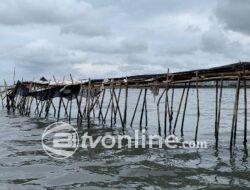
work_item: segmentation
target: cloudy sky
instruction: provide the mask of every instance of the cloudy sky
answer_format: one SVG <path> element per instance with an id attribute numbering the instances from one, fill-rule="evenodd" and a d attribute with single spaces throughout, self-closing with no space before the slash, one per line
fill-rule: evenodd
<path id="1" fill-rule="evenodd" d="M 4 79 L 11 81 L 13 74 L 13 70 L 15 66 L 17 78 L 36 79 L 42 76 L 51 77 L 55 75 L 59 80 L 71 73 L 77 78 L 92 78 L 121 76 L 136 74 L 167 72 L 168 67 L 172 71 L 177 71 L 209 67 L 237 62 L 250 60 L 250 0 L 210 0 L 206 1 L 196 0 L 0 0 L 0 81 Z"/>

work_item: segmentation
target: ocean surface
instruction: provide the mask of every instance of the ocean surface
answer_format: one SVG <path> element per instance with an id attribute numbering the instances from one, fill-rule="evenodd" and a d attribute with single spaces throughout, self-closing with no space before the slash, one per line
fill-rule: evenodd
<path id="1" fill-rule="evenodd" d="M 52 111 L 48 119 L 38 118 L 33 114 L 29 117 L 20 115 L 18 111 L 9 113 L 0 107 L 0 189 L 106 189 L 143 189 L 147 190 L 160 189 L 225 189 L 229 188 L 236 189 L 250 189 L 250 163 L 249 154 L 250 141 L 248 137 L 248 147 L 243 147 L 243 125 L 244 117 L 243 92 L 241 90 L 238 120 L 236 145 L 234 152 L 230 154 L 229 147 L 235 89 L 223 89 L 221 119 L 219 137 L 219 147 L 217 151 L 214 146 L 215 89 L 200 89 L 200 110 L 201 114 L 198 135 L 198 140 L 207 142 L 207 149 L 188 149 L 150 148 L 129 148 L 125 146 L 121 148 L 106 149 L 101 146 L 91 149 L 79 148 L 73 156 L 64 160 L 57 160 L 49 156 L 44 152 L 41 141 L 41 136 L 45 128 L 55 121 Z M 82 125 L 77 127 L 74 119 L 71 124 L 82 134 L 87 131 L 94 136 L 109 134 L 115 135 L 123 133 L 118 117 L 116 126 L 110 127 L 108 120 L 106 125 L 102 125 L 97 118 L 92 120 L 92 129 L 87 129 L 86 120 Z M 196 89 L 190 89 L 190 96 L 188 101 L 186 117 L 184 127 L 184 139 L 190 141 L 194 139 L 196 120 Z M 148 91 L 148 120 L 147 134 L 158 134 L 157 127 L 156 103 L 159 96 L 155 97 Z M 136 102 L 139 90 L 129 90 L 128 124 L 129 125 Z M 135 116 L 134 127 L 126 126 L 124 133 L 129 134 L 133 133 L 134 129 L 139 129 L 140 112 Z M 174 116 L 175 117 L 182 89 L 175 89 Z M 181 111 L 175 134 L 180 137 Z M 161 102 L 161 124 L 163 128 L 164 102 Z M 121 100 L 121 109 L 123 111 L 124 97 L 122 93 Z M 250 109 L 248 109 L 248 125 L 250 124 Z M 250 93 L 248 99 L 248 108 L 250 108 Z M 104 110 L 107 106 L 108 96 L 105 103 Z M 73 114 L 77 111 L 73 109 Z M 250 130 L 248 126 L 248 135 Z"/>

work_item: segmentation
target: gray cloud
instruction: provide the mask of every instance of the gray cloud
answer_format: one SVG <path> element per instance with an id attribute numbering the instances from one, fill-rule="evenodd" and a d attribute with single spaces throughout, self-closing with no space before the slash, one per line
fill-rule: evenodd
<path id="1" fill-rule="evenodd" d="M 118 39 L 112 38 L 114 39 L 106 38 L 98 38 L 93 40 L 89 40 L 84 44 L 77 44 L 79 45 L 75 47 L 85 52 L 99 53 L 104 54 L 129 54 L 142 53 L 147 51 L 147 43 L 144 41 L 136 41 L 136 39 L 128 39 L 130 40 L 124 39 Z"/>
<path id="2" fill-rule="evenodd" d="M 226 55 L 229 57 L 236 58 L 234 59 L 239 58 L 240 55 L 242 51 L 242 45 L 237 41 L 233 41 L 229 39 L 226 35 L 227 34 L 220 29 L 215 27 L 212 27 L 207 31 L 203 33 L 201 40 L 201 50 L 208 53 L 215 54 L 219 54 Z"/>
<path id="3" fill-rule="evenodd" d="M 250 40 L 246 35 L 236 34 L 231 30 L 248 34 L 249 22 L 245 12 L 249 9 L 242 0 L 237 6 L 233 1 L 220 1 L 217 7 L 217 0 L 207 1 L 192 0 L 188 1 L 178 0 L 158 0 L 154 1 L 142 0 L 133 1 L 125 0 L 42 0 L 6 0 L 0 2 L 0 57 L 1 77 L 11 80 L 13 68 L 15 67 L 19 78 L 24 76 L 30 79 L 34 76 L 47 75 L 58 75 L 58 77 L 72 73 L 80 78 L 90 77 L 94 78 L 147 73 L 158 73 L 167 72 L 167 67 L 172 71 L 177 71 L 215 66 L 241 60 L 249 60 Z M 239 18 L 242 23 L 237 23 Z M 244 13 L 240 12 L 241 7 Z M 234 16 L 230 15 L 231 11 Z"/>
<path id="4" fill-rule="evenodd" d="M 46 40 L 39 40 L 30 43 L 26 45 L 19 49 L 14 50 L 14 51 L 10 53 L 14 55 L 16 60 L 21 64 L 21 66 L 25 67 L 31 65 L 32 67 L 34 63 L 36 65 L 39 67 L 44 67 L 45 69 L 49 66 L 57 65 L 61 63 L 67 62 L 69 61 L 70 53 L 66 50 L 49 42 Z M 72 57 L 70 60 L 72 61 Z"/>
<path id="5" fill-rule="evenodd" d="M 129 14 L 130 15 L 127 15 L 140 20 L 146 20 L 144 19 L 152 18 L 158 15 L 166 14 L 171 15 L 176 15 L 185 13 L 189 13 L 191 11 L 197 11 L 201 14 L 207 11 L 208 9 L 204 7 L 217 3 L 213 0 L 211 1 L 207 1 L 191 0 L 184 2 L 186 1 L 180 0 L 154 0 L 154 2 L 146 0 L 137 0 L 132 2 L 129 0 L 104 0 L 106 1 L 100 0 L 87 0 L 85 1 L 91 4 L 92 4 L 97 7 L 103 7 L 107 6 L 112 5 Z"/>
<path id="6" fill-rule="evenodd" d="M 11 70 L 15 66 L 18 73 L 19 72 L 28 73 L 28 76 L 33 77 L 37 77 L 37 75 L 48 75 L 49 72 L 52 75 L 58 76 L 63 75 L 67 75 L 71 72 L 76 73 L 76 70 L 72 66 L 75 64 L 84 62 L 86 58 L 84 54 L 80 52 L 75 52 L 64 48 L 52 43 L 47 40 L 38 40 L 27 44 L 25 46 L 12 49 L 8 51 L 8 53 L 1 57 L 1 63 L 8 62 L 10 61 L 15 63 L 13 64 Z M 24 75 L 23 77 L 28 77 Z"/>
<path id="7" fill-rule="evenodd" d="M 201 50 L 206 51 L 204 52 L 215 53 L 223 53 L 225 52 L 228 47 L 229 49 L 230 43 L 229 45 L 228 40 L 222 32 L 216 29 L 211 29 L 203 33 L 201 41 Z"/>
<path id="8" fill-rule="evenodd" d="M 12 25 L 35 24 L 50 24 L 67 23 L 72 21 L 72 19 L 77 19 L 77 17 L 84 18 L 91 6 L 83 1 L 52 0 L 53 2 L 49 0 L 38 1 L 36 0 L 9 0 L 5 1 L 0 1 L 0 23 L 6 25 Z"/>
<path id="9" fill-rule="evenodd" d="M 75 23 L 67 25 L 62 27 L 61 32 L 64 34 L 71 34 L 84 35 L 89 37 L 94 36 L 107 36 L 111 34 L 111 32 L 106 26 L 102 25 L 99 23 L 94 23 L 82 22 L 80 23 Z"/>
<path id="10" fill-rule="evenodd" d="M 169 54 L 174 55 L 190 54 L 191 54 L 198 50 L 200 48 L 195 44 L 183 44 L 185 45 L 180 45 L 169 48 L 167 51 Z"/>
<path id="11" fill-rule="evenodd" d="M 222 1 L 218 1 L 218 7 L 216 11 L 217 18 L 225 25 L 225 27 L 231 30 L 244 33 L 248 35 L 250 34 L 250 19 L 249 21 L 250 5 L 249 0 L 236 0 L 238 1 L 232 0 L 220 0 Z"/>

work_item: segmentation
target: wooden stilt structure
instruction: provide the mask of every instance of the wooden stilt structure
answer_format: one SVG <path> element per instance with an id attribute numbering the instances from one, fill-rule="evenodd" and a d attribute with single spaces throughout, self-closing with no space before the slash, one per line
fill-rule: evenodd
<path id="1" fill-rule="evenodd" d="M 107 117 L 110 117 L 110 127 L 116 126 L 119 120 L 124 130 L 129 120 L 131 128 L 133 126 L 137 113 L 140 112 L 139 123 L 140 129 L 149 127 L 148 118 L 151 114 L 151 109 L 148 116 L 148 105 L 150 96 L 147 90 L 153 87 L 158 90 L 156 95 L 158 99 L 156 104 L 157 124 L 156 129 L 161 136 L 162 132 L 162 125 L 164 121 L 164 135 L 176 133 L 179 121 L 181 136 L 184 136 L 184 125 L 187 114 L 187 109 L 189 102 L 189 94 L 190 88 L 195 88 L 196 113 L 195 142 L 197 142 L 199 131 L 202 131 L 199 126 L 200 122 L 200 96 L 199 91 L 207 82 L 215 82 L 215 92 L 215 118 L 214 125 L 215 147 L 218 148 L 219 142 L 219 134 L 220 125 L 223 88 L 227 87 L 227 81 L 234 81 L 236 84 L 236 88 L 234 100 L 230 141 L 230 150 L 236 144 L 240 88 L 244 86 L 244 102 L 244 129 L 243 144 L 247 145 L 247 118 L 248 114 L 247 97 L 247 89 L 249 85 L 250 77 L 250 62 L 243 62 L 219 67 L 181 72 L 157 74 L 155 75 L 140 75 L 108 79 L 74 80 L 70 73 L 71 82 L 61 82 L 54 77 L 54 84 L 46 80 L 40 81 L 15 81 L 15 72 L 14 70 L 13 82 L 13 86 L 8 86 L 4 80 L 4 86 L 0 86 L 0 96 L 2 103 L 2 107 L 6 107 L 8 111 L 18 109 L 19 113 L 25 115 L 31 115 L 31 109 L 39 117 L 49 118 L 52 114 L 58 120 L 67 118 L 70 123 L 74 118 L 81 123 L 83 119 L 87 119 L 88 127 L 90 127 L 96 116 L 104 125 L 107 121 Z M 133 106 L 133 113 L 129 113 L 131 105 L 128 96 L 130 89 L 139 89 L 139 91 L 132 90 L 136 98 L 136 102 Z M 182 88 L 180 99 L 176 97 L 176 88 Z M 76 118 L 71 108 L 76 105 Z M 59 103 L 55 106 L 54 98 L 59 98 Z M 61 111 L 64 111 L 64 118 L 61 118 Z M 177 100 L 179 101 L 178 105 L 174 105 Z M 164 120 L 161 119 L 164 113 Z M 111 93 L 106 93 L 108 89 Z"/>

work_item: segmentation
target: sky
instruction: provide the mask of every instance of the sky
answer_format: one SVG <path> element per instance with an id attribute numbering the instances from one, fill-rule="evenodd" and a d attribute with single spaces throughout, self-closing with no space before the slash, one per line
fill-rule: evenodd
<path id="1" fill-rule="evenodd" d="M 106 78 L 139 74 L 165 73 L 168 69 L 172 72 L 212 67 L 242 61 L 250 61 L 250 0 L 210 0 L 206 1 L 198 0 L 0 0 L 0 81 L 4 79 L 12 84 L 14 67 L 16 72 L 16 79 L 31 80 L 37 80 L 42 76 L 52 79 L 54 75 L 57 80 L 69 78 L 70 72 L 76 79 L 93 78 Z"/>

